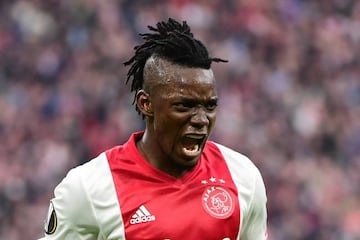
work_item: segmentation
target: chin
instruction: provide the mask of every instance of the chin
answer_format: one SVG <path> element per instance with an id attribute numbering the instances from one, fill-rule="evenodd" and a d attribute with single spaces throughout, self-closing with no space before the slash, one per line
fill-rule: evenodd
<path id="1" fill-rule="evenodd" d="M 186 167 L 194 167 L 196 165 L 200 158 L 200 154 L 199 156 L 193 157 L 191 157 L 187 156 L 182 158 L 178 163 L 183 166 Z"/>

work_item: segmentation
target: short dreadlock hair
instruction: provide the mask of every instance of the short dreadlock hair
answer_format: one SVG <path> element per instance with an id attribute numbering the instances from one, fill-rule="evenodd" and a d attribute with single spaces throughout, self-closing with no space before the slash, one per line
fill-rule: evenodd
<path id="1" fill-rule="evenodd" d="M 197 67 L 205 69 L 209 69 L 212 62 L 226 62 L 228 61 L 218 58 L 210 58 L 207 49 L 202 42 L 194 38 L 193 33 L 185 20 L 182 24 L 170 17 L 167 22 L 161 21 L 156 24 L 156 27 L 148 26 L 148 29 L 155 33 L 149 33 L 139 34 L 144 41 L 143 44 L 134 47 L 135 55 L 123 64 L 126 66 L 131 64 L 131 66 L 127 74 L 126 84 L 131 80 L 131 92 L 135 91 L 135 98 L 137 93 L 137 92 L 143 88 L 144 76 L 144 68 L 147 60 L 152 56 L 158 56 L 179 65 L 191 67 Z M 136 106 L 136 110 L 139 111 Z"/>

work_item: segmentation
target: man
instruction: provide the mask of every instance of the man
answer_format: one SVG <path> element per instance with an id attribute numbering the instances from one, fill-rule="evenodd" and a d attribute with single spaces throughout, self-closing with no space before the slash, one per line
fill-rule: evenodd
<path id="1" fill-rule="evenodd" d="M 55 190 L 55 197 L 51 200 L 44 239 L 118 239 L 179 239 L 226 239 L 259 240 L 266 239 L 266 195 L 262 178 L 258 170 L 248 158 L 226 147 L 208 140 L 216 119 L 217 97 L 214 75 L 210 67 L 212 62 L 225 61 L 218 58 L 209 58 L 207 50 L 203 44 L 194 38 L 186 22 L 181 23 L 169 18 L 168 22 L 159 22 L 156 27 L 149 27 L 152 33 L 142 34 L 144 44 L 135 47 L 135 55 L 124 65 L 131 65 L 128 75 L 127 81 L 131 80 L 131 90 L 135 92 L 135 100 L 136 110 L 144 117 L 146 124 L 145 131 L 134 133 L 126 143 L 106 151 L 87 163 L 72 170 L 68 174 Z"/>

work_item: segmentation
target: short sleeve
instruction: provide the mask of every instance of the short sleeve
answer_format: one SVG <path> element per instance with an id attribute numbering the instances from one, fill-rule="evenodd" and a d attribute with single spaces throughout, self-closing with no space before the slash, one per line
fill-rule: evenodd
<path id="1" fill-rule="evenodd" d="M 84 240 L 97 239 L 98 232 L 99 232 L 93 210 L 88 199 L 87 194 L 82 184 L 80 174 L 80 169 L 76 168 L 69 172 L 59 185 L 55 188 L 54 197 L 50 202 L 48 214 L 44 227 L 45 234 L 43 240 L 51 239 L 74 240 L 72 239 Z"/>
<path id="2" fill-rule="evenodd" d="M 238 190 L 238 196 L 241 212 L 241 218 L 240 231 L 238 237 L 239 240 L 267 240 L 267 211 L 266 204 L 267 202 L 266 191 L 263 179 L 259 170 L 255 165 L 248 157 L 222 145 L 216 144 L 219 148 L 229 168 L 233 180 Z"/>
<path id="3" fill-rule="evenodd" d="M 254 182 L 253 194 L 249 206 L 248 211 L 244 217 L 242 229 L 242 234 L 240 240 L 267 240 L 267 211 L 266 204 L 267 200 L 265 186 L 262 178 L 259 171 L 256 171 Z"/>

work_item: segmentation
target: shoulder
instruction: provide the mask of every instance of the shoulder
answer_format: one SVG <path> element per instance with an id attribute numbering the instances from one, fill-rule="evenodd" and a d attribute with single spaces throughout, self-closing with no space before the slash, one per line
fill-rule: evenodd
<path id="1" fill-rule="evenodd" d="M 91 208 L 92 193 L 96 188 L 100 182 L 104 181 L 104 175 L 110 174 L 110 171 L 108 170 L 106 157 L 104 152 L 97 157 L 85 163 L 70 170 L 64 178 L 58 185 L 55 189 L 54 193 L 55 197 L 52 201 L 58 203 L 58 205 L 65 205 L 68 209 L 70 205 L 74 207 L 73 211 L 65 211 L 70 212 L 76 213 L 78 209 L 85 207 Z"/>
<path id="2" fill-rule="evenodd" d="M 104 236 L 109 236 L 113 234 L 121 235 L 121 229 L 115 227 L 121 224 L 120 210 L 112 177 L 107 158 L 105 153 L 101 153 L 99 156 L 82 165 L 76 167 L 69 171 L 67 175 L 55 189 L 54 194 L 55 195 L 51 202 L 56 212 L 58 225 L 58 229 L 56 233 L 59 236 L 67 236 L 68 234 L 95 233 L 97 232 Z M 86 230 L 82 228 L 86 225 Z"/>
<path id="3" fill-rule="evenodd" d="M 55 195 L 58 188 L 67 189 L 67 194 L 72 198 L 76 196 L 91 204 L 93 209 L 96 209 L 96 204 L 99 202 L 104 201 L 116 195 L 115 190 L 112 173 L 109 164 L 105 151 L 95 158 L 89 161 L 84 164 L 70 170 L 67 175 L 55 190 Z M 82 196 L 77 196 L 77 195 L 81 194 Z"/>
<path id="4" fill-rule="evenodd" d="M 68 187 L 73 188 L 86 188 L 86 187 L 95 183 L 94 179 L 102 175 L 107 172 L 108 166 L 107 159 L 105 153 L 101 153 L 100 155 L 81 165 L 75 167 L 69 170 L 65 177 L 62 181 L 58 186 L 60 186 L 69 183 Z"/>
<path id="5" fill-rule="evenodd" d="M 238 190 L 238 196 L 241 209 L 241 236 L 243 236 L 247 239 L 265 239 L 267 213 L 266 208 L 267 197 L 266 196 L 266 191 L 262 176 L 257 166 L 246 156 L 220 144 L 215 143 L 214 145 L 218 148 L 227 164 L 233 180 Z"/>
<path id="6" fill-rule="evenodd" d="M 260 172 L 258 168 L 247 156 L 232 149 L 221 144 L 213 142 L 214 146 L 219 150 L 222 155 L 228 166 L 230 171 L 236 173 L 237 176 L 239 174 L 251 177 L 258 177 L 259 174 L 260 176 Z"/>
<path id="7" fill-rule="evenodd" d="M 221 153 L 227 165 L 232 178 L 239 191 L 239 195 L 243 203 L 243 207 L 249 207 L 255 198 L 256 201 L 260 201 L 262 205 L 262 203 L 266 202 L 266 192 L 265 187 L 261 173 L 258 167 L 246 156 L 240 153 L 218 143 L 214 143 Z"/>
<path id="8" fill-rule="evenodd" d="M 51 216 L 54 218 L 52 220 L 48 219 L 48 226 L 53 226 L 46 229 L 52 229 L 51 231 L 46 230 L 47 236 L 58 239 L 63 239 L 70 236 L 79 239 L 82 226 L 88 226 L 88 230 L 94 233 L 99 232 L 99 228 L 92 204 L 92 200 L 89 194 L 88 187 L 92 180 L 93 179 L 88 177 L 94 172 L 95 166 L 101 157 L 100 157 L 70 170 L 64 178 L 56 187 L 54 191 L 54 196 L 51 200 L 50 207 L 54 212 Z M 86 181 L 87 178 L 90 181 Z"/>

